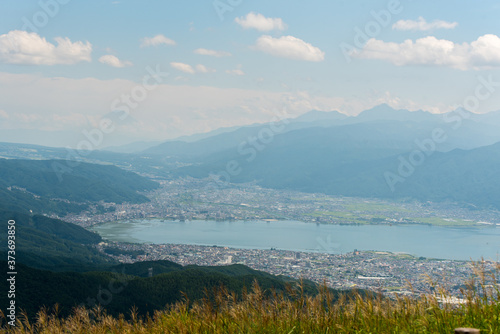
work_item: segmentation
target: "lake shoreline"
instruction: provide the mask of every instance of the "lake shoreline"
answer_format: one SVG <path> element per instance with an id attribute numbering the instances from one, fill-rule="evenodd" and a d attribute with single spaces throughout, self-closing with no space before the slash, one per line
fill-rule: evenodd
<path id="1" fill-rule="evenodd" d="M 462 260 L 485 257 L 495 259 L 500 251 L 500 229 L 493 226 L 469 227 L 448 227 L 416 224 L 386 225 L 348 225 L 314 224 L 296 221 L 266 221 L 259 220 L 245 221 L 211 221 L 195 220 L 182 222 L 160 219 L 136 219 L 94 225 L 90 230 L 99 233 L 102 237 L 111 241 L 141 243 L 166 244 L 181 244 L 207 246 L 218 246 L 248 249 L 280 249 L 293 251 L 320 252 L 335 254 L 351 252 L 355 250 L 370 251 L 387 251 L 395 253 L 403 253 L 432 258 Z"/>

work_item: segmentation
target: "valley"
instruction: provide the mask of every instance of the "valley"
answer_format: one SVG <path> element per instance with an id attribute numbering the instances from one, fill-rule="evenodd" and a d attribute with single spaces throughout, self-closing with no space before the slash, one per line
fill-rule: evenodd
<path id="1" fill-rule="evenodd" d="M 76 214 L 70 214 L 60 218 L 85 227 L 101 223 L 128 219 L 153 218 L 181 220 L 210 220 L 223 221 L 246 220 L 292 220 L 323 224 L 360 225 L 379 224 L 386 225 L 415 224 L 458 227 L 462 226 L 475 227 L 500 224 L 500 212 L 493 210 L 465 208 L 457 203 L 421 202 L 411 199 L 395 201 L 381 199 L 334 196 L 317 193 L 305 193 L 294 191 L 267 189 L 254 184 L 227 184 L 223 187 L 214 189 L 212 179 L 178 178 L 180 179 L 160 181 L 161 186 L 156 190 L 146 193 L 150 201 L 142 204 L 122 203 L 102 203 L 107 212 L 99 213 L 92 209 Z"/>

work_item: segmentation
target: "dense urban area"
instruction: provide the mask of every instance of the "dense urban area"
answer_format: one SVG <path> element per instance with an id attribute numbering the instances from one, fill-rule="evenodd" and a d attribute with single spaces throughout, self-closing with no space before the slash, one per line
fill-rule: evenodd
<path id="1" fill-rule="evenodd" d="M 387 252 L 355 251 L 345 254 L 329 254 L 327 249 L 322 252 L 298 252 L 273 249 L 269 250 L 255 249 L 240 249 L 212 246 L 166 244 L 141 244 L 104 242 L 99 245 L 100 250 L 107 252 L 115 250 L 114 258 L 125 263 L 150 260 L 169 260 L 184 265 L 214 265 L 243 264 L 255 269 L 264 271 L 277 275 L 283 275 L 299 279 L 303 278 L 338 289 L 356 288 L 391 294 L 417 295 L 431 292 L 430 288 L 435 284 L 444 288 L 456 298 L 453 302 L 459 302 L 462 295 L 460 290 L 474 274 L 474 266 L 472 262 L 430 259 L 403 254 L 396 254 Z M 480 263 L 487 271 L 493 272 L 499 269 L 496 262 L 484 261 Z"/>

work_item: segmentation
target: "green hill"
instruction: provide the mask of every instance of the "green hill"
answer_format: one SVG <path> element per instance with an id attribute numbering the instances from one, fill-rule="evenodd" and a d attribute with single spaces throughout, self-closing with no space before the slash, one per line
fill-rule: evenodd
<path id="1" fill-rule="evenodd" d="M 86 207 L 86 203 L 102 201 L 120 203 L 126 202 L 137 203 L 147 202 L 148 198 L 138 192 L 151 190 L 158 187 L 157 183 L 131 172 L 125 171 L 117 167 L 109 165 L 100 165 L 70 162 L 62 160 L 12 160 L 0 159 L 0 171 L 2 175 L 0 182 L 0 202 L 5 209 L 27 212 L 31 210 L 38 213 L 46 213 L 53 212 L 60 213 L 80 211 Z"/>
<path id="2" fill-rule="evenodd" d="M 7 222 L 14 219 L 16 228 L 16 262 L 38 268 L 59 271 L 67 270 L 82 271 L 115 263 L 95 249 L 92 245 L 101 241 L 100 236 L 76 225 L 39 215 L 29 215 L 21 213 L 5 211 L 0 211 L 0 220 L 1 224 L 0 236 L 2 251 L 0 255 L 2 259 L 6 259 L 7 241 Z"/>
<path id="3" fill-rule="evenodd" d="M 17 264 L 16 299 L 18 309 L 25 309 L 30 316 L 34 316 L 42 306 L 53 307 L 57 302 L 63 316 L 70 314 L 73 307 L 80 305 L 92 306 L 100 303 L 111 315 L 129 314 L 131 307 L 136 306 L 141 314 L 151 314 L 156 310 L 163 310 L 165 306 L 182 300 L 185 296 L 190 300 L 199 300 L 206 297 L 213 298 L 212 293 L 223 286 L 230 291 L 241 295 L 245 289 L 250 290 L 255 280 L 269 294 L 272 288 L 278 291 L 285 291 L 287 284 L 294 284 L 296 281 L 275 276 L 248 268 L 242 265 L 236 265 L 217 267 L 182 266 L 168 261 L 157 261 L 115 266 L 109 268 L 105 271 L 98 271 L 81 273 L 71 272 L 56 272 L 34 269 L 21 264 Z M 144 277 L 144 268 L 152 267 L 159 272 L 152 277 Z M 317 292 L 316 286 L 311 283 L 306 283 L 305 293 L 312 294 Z M 7 295 L 3 293 L 0 297 L 0 303 L 5 306 L 7 302 Z M 0 288 L 7 292 L 7 283 L 4 279 L 0 284 Z M 6 267 L 6 261 L 0 261 L 1 266 Z"/>

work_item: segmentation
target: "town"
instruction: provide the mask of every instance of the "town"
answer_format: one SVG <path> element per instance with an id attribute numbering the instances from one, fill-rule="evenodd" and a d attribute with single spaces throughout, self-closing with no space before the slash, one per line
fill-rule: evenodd
<path id="1" fill-rule="evenodd" d="M 211 246 L 168 244 L 140 244 L 109 242 L 102 242 L 98 247 L 101 251 L 118 250 L 120 254 L 112 256 L 124 264 L 140 261 L 168 260 L 184 265 L 197 265 L 204 266 L 241 264 L 276 275 L 283 275 L 298 279 L 306 279 L 333 288 L 342 290 L 352 288 L 365 289 L 386 294 L 415 295 L 432 292 L 438 287 L 443 288 L 458 301 L 464 297 L 460 291 L 473 277 L 478 266 L 483 266 L 486 272 L 496 273 L 500 268 L 496 262 L 486 261 L 475 263 L 467 261 L 458 261 L 431 259 L 396 253 L 369 251 L 356 251 L 345 254 L 330 254 L 325 252 L 299 252 L 274 249 L 269 250 L 257 249 L 241 249 Z"/>
<path id="2" fill-rule="evenodd" d="M 400 202 L 378 199 L 353 198 L 311 193 L 304 193 L 295 191 L 266 189 L 254 184 L 219 184 L 210 179 L 179 178 L 174 180 L 160 180 L 161 186 L 158 190 L 146 194 L 152 201 L 141 204 L 131 204 L 99 203 L 100 211 L 95 205 L 91 209 L 78 214 L 69 214 L 63 217 L 52 216 L 86 227 L 106 222 L 140 218 L 159 218 L 175 220 L 264 220 L 268 219 L 279 220 L 293 220 L 324 224 L 421 224 L 447 226 L 475 226 L 500 224 L 499 212 L 494 210 L 479 210 L 464 208 L 452 203 L 437 203 L 427 202 L 423 203 L 414 201 Z"/>

